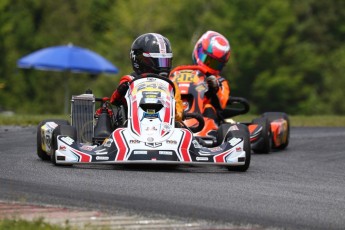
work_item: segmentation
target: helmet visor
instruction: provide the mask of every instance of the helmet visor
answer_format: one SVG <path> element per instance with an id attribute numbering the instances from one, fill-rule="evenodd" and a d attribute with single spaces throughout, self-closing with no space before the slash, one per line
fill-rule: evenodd
<path id="1" fill-rule="evenodd" d="M 222 70 L 225 64 L 225 63 L 218 60 L 212 57 L 203 51 L 203 50 L 202 46 L 200 46 L 197 53 L 199 60 L 207 66 L 215 70 Z"/>
<path id="2" fill-rule="evenodd" d="M 172 53 L 161 54 L 159 53 L 143 53 L 143 56 L 146 57 L 150 57 L 153 62 L 154 62 L 154 66 L 157 68 L 171 68 L 172 64 Z"/>
<path id="3" fill-rule="evenodd" d="M 170 58 L 154 58 L 153 61 L 156 62 L 156 66 L 160 68 L 164 68 L 171 67 L 172 65 L 172 59 Z"/>

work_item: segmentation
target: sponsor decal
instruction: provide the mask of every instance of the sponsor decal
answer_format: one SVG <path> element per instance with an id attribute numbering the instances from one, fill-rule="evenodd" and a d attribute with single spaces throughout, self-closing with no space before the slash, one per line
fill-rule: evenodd
<path id="1" fill-rule="evenodd" d="M 129 143 L 132 144 L 139 144 L 141 142 L 138 140 L 129 140 Z"/>
<path id="2" fill-rule="evenodd" d="M 208 161 L 208 158 L 206 157 L 196 157 L 196 160 L 199 161 Z"/>
<path id="3" fill-rule="evenodd" d="M 109 157 L 107 156 L 96 156 L 96 160 L 109 160 Z"/>
<path id="4" fill-rule="evenodd" d="M 59 147 L 59 150 L 64 151 L 66 150 L 66 146 L 63 145 Z"/>
<path id="5" fill-rule="evenodd" d="M 142 93 L 144 98 L 156 98 L 161 97 L 161 92 L 157 91 L 143 91 Z M 148 87 L 156 88 L 158 86 L 155 84 L 151 84 L 153 85 L 148 85 Z"/>
<path id="6" fill-rule="evenodd" d="M 105 149 L 99 149 L 101 150 L 97 150 L 95 151 L 96 155 L 103 155 L 107 154 L 107 150 Z"/>
<path id="7" fill-rule="evenodd" d="M 241 152 L 242 150 L 242 148 L 241 147 L 237 147 L 236 150 L 237 152 Z"/>
<path id="8" fill-rule="evenodd" d="M 106 138 L 103 143 L 103 146 L 109 148 L 113 142 L 113 139 Z"/>
<path id="9" fill-rule="evenodd" d="M 147 112 L 144 112 L 144 116 L 142 117 L 147 118 L 159 118 L 159 114 L 154 112 L 156 111 L 154 110 L 150 111 L 152 110 L 147 110 Z"/>
<path id="10" fill-rule="evenodd" d="M 148 151 L 142 151 L 136 150 L 138 151 L 133 151 L 133 154 L 145 154 L 146 156 L 147 152 Z"/>
<path id="11" fill-rule="evenodd" d="M 47 125 L 48 128 L 56 129 L 55 128 L 59 125 L 54 122 L 48 122 L 44 125 Z"/>
<path id="12" fill-rule="evenodd" d="M 218 146 L 219 147 L 210 148 L 209 150 L 212 152 L 216 152 L 224 150 Z"/>
<path id="13" fill-rule="evenodd" d="M 84 145 L 80 147 L 80 149 L 88 151 L 92 151 L 95 147 L 98 147 L 96 145 L 92 146 L 86 145 Z"/>
<path id="14" fill-rule="evenodd" d="M 51 149 L 51 137 L 49 136 L 45 136 L 45 138 L 41 139 L 45 141 L 41 141 L 44 143 L 42 144 L 46 144 L 49 149 Z"/>
<path id="15" fill-rule="evenodd" d="M 162 143 L 145 143 L 146 146 L 154 148 L 162 146 Z"/>
<path id="16" fill-rule="evenodd" d="M 202 148 L 202 147 L 199 143 L 198 141 L 194 140 L 192 142 L 194 146 L 194 148 Z"/>
<path id="17" fill-rule="evenodd" d="M 164 121 L 162 128 L 163 131 L 168 132 L 171 130 L 171 125 L 169 123 L 165 122 Z"/>
<path id="18" fill-rule="evenodd" d="M 189 84 L 185 83 L 179 83 L 179 85 L 178 83 L 179 87 L 189 87 Z"/>
<path id="19" fill-rule="evenodd" d="M 60 139 L 69 145 L 72 145 L 74 142 L 75 141 L 71 138 L 67 136 L 65 137 L 63 137 Z"/>
<path id="20" fill-rule="evenodd" d="M 157 131 L 157 128 L 154 126 L 150 127 L 146 127 L 145 130 L 145 131 L 149 132 L 150 131 Z"/>
<path id="21" fill-rule="evenodd" d="M 159 154 L 162 155 L 171 155 L 174 154 L 170 151 L 159 151 Z"/>
<path id="22" fill-rule="evenodd" d="M 237 138 L 233 137 L 235 138 L 230 139 L 228 142 L 233 146 L 237 145 L 240 141 L 241 142 L 242 139 L 241 138 Z"/>
<path id="23" fill-rule="evenodd" d="M 167 140 L 166 143 L 168 144 L 177 145 L 177 141 L 175 140 Z"/>
<path id="24" fill-rule="evenodd" d="M 209 151 L 205 151 L 201 150 L 200 149 L 199 154 L 205 156 L 210 156 L 211 155 Z"/>

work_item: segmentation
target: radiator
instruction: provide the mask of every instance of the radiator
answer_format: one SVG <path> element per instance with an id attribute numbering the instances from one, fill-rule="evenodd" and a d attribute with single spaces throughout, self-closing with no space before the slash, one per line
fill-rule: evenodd
<path id="1" fill-rule="evenodd" d="M 85 143 L 91 143 L 94 133 L 94 126 L 95 102 L 95 98 L 93 94 L 80 94 L 82 95 L 72 96 L 71 107 L 71 120 L 72 126 L 76 127 L 77 133 L 78 142 Z"/>

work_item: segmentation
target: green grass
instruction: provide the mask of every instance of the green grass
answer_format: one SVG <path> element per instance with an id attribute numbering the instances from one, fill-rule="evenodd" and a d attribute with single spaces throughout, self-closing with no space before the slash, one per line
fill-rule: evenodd
<path id="1" fill-rule="evenodd" d="M 62 226 L 50 224 L 46 222 L 42 219 L 42 218 L 31 221 L 29 221 L 21 219 L 6 219 L 0 220 L 0 230 L 69 230 L 76 229 L 69 226 L 68 225 L 64 227 Z"/>
<path id="2" fill-rule="evenodd" d="M 345 116 L 323 115 L 318 116 L 289 116 L 291 125 L 293 127 L 318 127 L 322 126 L 331 127 L 345 127 Z M 35 126 L 41 121 L 45 119 L 61 119 L 70 120 L 70 115 L 0 115 L 0 126 L 8 125 L 27 126 L 31 126 L 29 125 Z M 258 115 L 243 115 L 234 118 L 234 120 L 242 122 L 246 121 L 250 121 Z"/>

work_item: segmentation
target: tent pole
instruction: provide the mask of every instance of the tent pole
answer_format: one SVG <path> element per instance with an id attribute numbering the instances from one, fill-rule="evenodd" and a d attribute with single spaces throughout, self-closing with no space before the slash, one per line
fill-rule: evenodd
<path id="1" fill-rule="evenodd" d="M 64 102 L 65 100 L 64 107 L 64 113 L 65 115 L 68 114 L 69 108 L 68 109 L 69 103 L 69 73 L 67 72 L 63 72 L 65 73 L 64 76 L 65 80 L 64 78 L 65 86 L 65 98 Z"/>

